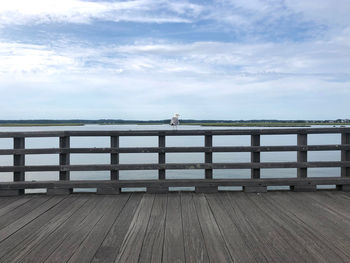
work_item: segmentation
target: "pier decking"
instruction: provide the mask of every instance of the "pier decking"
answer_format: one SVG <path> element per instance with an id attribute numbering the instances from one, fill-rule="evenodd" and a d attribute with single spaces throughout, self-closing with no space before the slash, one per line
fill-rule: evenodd
<path id="1" fill-rule="evenodd" d="M 62 196 L 30 195 L 0 198 L 0 262 L 349 262 L 350 254 L 350 193 L 338 191 L 321 191 L 310 193 L 284 191 L 263 193 L 225 192 L 205 194 L 183 192 L 162 194 L 136 193 L 125 193 L 118 195 L 73 194 Z"/>

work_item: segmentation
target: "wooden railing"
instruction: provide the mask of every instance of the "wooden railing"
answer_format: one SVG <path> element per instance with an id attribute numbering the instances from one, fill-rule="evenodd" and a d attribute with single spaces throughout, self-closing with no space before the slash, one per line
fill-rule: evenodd
<path id="1" fill-rule="evenodd" d="M 118 194 L 121 188 L 140 187 L 146 187 L 148 192 L 167 192 L 169 187 L 195 187 L 196 192 L 217 192 L 219 186 L 242 186 L 245 192 L 265 192 L 268 186 L 287 186 L 296 191 L 315 191 L 317 185 L 336 185 L 339 190 L 350 191 L 350 128 L 309 128 L 307 129 L 261 129 L 199 130 L 170 130 L 114 131 L 59 131 L 37 132 L 0 132 L 0 138 L 13 138 L 14 144 L 13 149 L 0 149 L 0 155 L 13 155 L 13 166 L 0 166 L 0 177 L 2 172 L 13 172 L 13 182 L 0 182 L 0 195 L 16 195 L 24 193 L 24 189 L 46 188 L 48 194 L 70 194 L 73 188 L 97 188 L 97 193 L 106 194 Z M 81 136 L 110 136 L 110 148 L 70 148 L 70 138 Z M 70 155 L 78 153 L 110 153 L 110 164 L 70 165 Z M 121 136 L 158 136 L 158 147 L 119 147 L 119 141 Z M 123 153 L 158 153 L 158 163 L 146 164 L 119 164 L 119 155 Z M 204 136 L 204 147 L 166 147 L 166 136 Z M 219 135 L 251 135 L 251 146 L 213 146 L 213 137 Z M 264 135 L 280 135 L 283 134 L 297 134 L 297 144 L 286 146 L 260 146 L 260 137 Z M 213 163 L 213 155 L 217 152 L 251 152 L 251 162 Z M 119 180 L 119 170 L 158 170 L 158 180 Z M 59 137 L 59 148 L 31 149 L 25 149 L 25 139 L 34 137 Z M 110 180 L 70 181 L 70 171 L 100 171 L 105 170 L 110 171 Z M 260 162 L 260 152 L 282 152 L 284 151 L 297 151 L 297 162 Z M 171 169 L 205 169 L 205 175 L 204 179 L 166 179 L 166 171 Z M 166 153 L 204 153 L 204 163 L 166 163 Z M 213 179 L 213 169 L 251 169 L 251 179 Z M 25 154 L 59 154 L 59 165 L 25 165 Z M 297 178 L 260 178 L 260 172 L 261 168 L 297 168 Z M 323 145 L 307 145 L 307 134 L 341 134 L 341 144 Z M 307 151 L 335 151 L 341 151 L 341 161 L 329 161 L 307 162 Z M 36 171 L 59 171 L 59 181 L 25 181 L 25 172 L 33 172 Z M 341 167 L 341 174 L 337 177 L 307 177 L 307 169 L 311 167 Z"/>

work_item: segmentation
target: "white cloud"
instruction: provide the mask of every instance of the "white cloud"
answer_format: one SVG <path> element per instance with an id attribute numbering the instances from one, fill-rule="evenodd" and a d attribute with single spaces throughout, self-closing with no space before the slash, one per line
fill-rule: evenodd
<path id="1" fill-rule="evenodd" d="M 201 7 L 193 4 L 187 5 L 181 2 L 169 5 L 162 1 L 140 0 L 109 2 L 100 2 L 76 0 L 33 0 L 29 1 L 25 0 L 12 0 L 10 1 L 3 1 L 0 6 L 0 25 L 16 24 L 20 25 L 30 23 L 44 23 L 57 22 L 80 23 L 90 23 L 93 19 L 111 21 L 125 21 L 151 23 L 186 23 L 191 21 L 187 18 L 180 15 L 189 12 L 196 16 L 201 11 Z M 156 13 L 162 7 L 163 12 Z"/>

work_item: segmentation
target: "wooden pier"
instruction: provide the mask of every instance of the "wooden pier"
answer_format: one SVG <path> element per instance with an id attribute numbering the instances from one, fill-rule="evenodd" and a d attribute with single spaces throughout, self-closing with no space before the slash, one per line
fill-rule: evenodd
<path id="1" fill-rule="evenodd" d="M 350 254 L 350 194 L 340 191 L 322 191 L 311 193 L 284 192 L 253 193 L 233 192 L 205 194 L 188 193 L 184 192 L 163 194 L 127 193 L 116 195 L 75 194 L 63 196 L 29 195 L 18 197 L 0 197 L 0 262 L 60 262 L 170 262 L 313 262 L 349 262 Z"/>
<path id="2" fill-rule="evenodd" d="M 146 188 L 148 193 L 167 193 L 170 187 L 194 187 L 196 192 L 217 192 L 219 186 L 241 186 L 245 192 L 266 192 L 268 186 L 286 186 L 295 191 L 316 191 L 318 185 L 335 185 L 338 190 L 350 191 L 350 128 L 306 128 L 302 129 L 253 129 L 243 130 L 239 129 L 221 130 L 177 130 L 105 131 L 59 131 L 37 132 L 0 132 L 0 138 L 13 138 L 13 149 L 0 149 L 0 155 L 13 155 L 13 166 L 0 166 L 0 172 L 13 172 L 13 182 L 0 182 L 0 196 L 17 195 L 23 194 L 25 189 L 38 188 L 46 189 L 48 194 L 71 194 L 74 188 L 97 188 L 97 194 L 119 194 L 123 188 L 142 187 Z M 70 137 L 90 137 L 110 137 L 110 148 L 70 148 Z M 102 164 L 74 165 L 70 164 L 70 155 L 78 153 L 82 154 L 101 153 L 110 154 L 110 164 Z M 149 136 L 158 138 L 158 147 L 119 147 L 119 141 L 122 136 Z M 126 153 L 158 153 L 158 162 L 149 164 L 140 163 L 128 164 L 120 164 L 118 155 Z M 204 145 L 199 147 L 166 147 L 166 140 L 167 136 L 202 136 Z M 247 135 L 251 136 L 251 146 L 213 146 L 213 136 Z M 158 180 L 119 180 L 119 174 L 120 170 L 158 170 Z M 70 171 L 110 171 L 110 180 L 84 181 L 70 181 Z M 227 163 L 213 162 L 213 153 L 220 152 L 251 152 L 251 162 L 231 162 Z M 295 145 L 275 146 L 260 146 L 260 136 L 278 135 L 293 134 L 297 137 Z M 204 153 L 204 163 L 166 163 L 166 153 Z M 25 165 L 25 154 L 59 154 L 59 165 Z M 288 151 L 297 151 L 297 160 L 290 162 L 260 162 L 260 152 L 285 152 Z M 178 169 L 201 169 L 205 171 L 202 179 L 167 179 L 165 171 Z M 212 175 L 215 169 L 251 169 L 251 178 L 247 179 L 230 178 L 226 179 L 217 179 Z M 274 169 L 277 168 L 297 168 L 297 174 L 296 178 L 274 178 L 264 179 L 260 177 L 260 169 Z M 307 145 L 308 134 L 340 134 L 341 140 L 340 144 L 322 145 Z M 36 148 L 26 149 L 25 144 L 26 138 L 39 138 L 56 137 L 59 141 L 59 148 Z M 341 161 L 307 161 L 307 151 L 341 151 Z M 317 167 L 341 167 L 341 173 L 335 177 L 307 177 L 307 169 Z M 59 172 L 59 180 L 30 182 L 25 180 L 25 172 L 37 172 L 54 171 Z"/>
<path id="3" fill-rule="evenodd" d="M 13 172 L 13 182 L 0 182 L 0 262 L 123 262 L 264 262 L 350 262 L 350 128 L 311 128 L 304 129 L 214 130 L 144 131 L 65 131 L 43 132 L 0 132 L 0 138 L 13 138 L 13 149 L 0 149 L 0 155 L 13 155 L 13 166 L 0 164 L 0 172 Z M 70 148 L 70 138 L 87 136 L 110 137 L 110 148 Z M 119 147 L 121 136 L 152 136 L 158 138 L 158 147 Z M 110 164 L 70 164 L 70 156 L 76 154 L 104 153 L 110 155 Z M 203 136 L 203 147 L 166 147 L 166 136 Z M 225 163 L 212 162 L 215 152 L 251 152 L 251 162 L 239 163 L 235 162 Z M 251 146 L 213 146 L 213 136 L 250 135 Z M 120 155 L 126 153 L 157 153 L 158 163 L 146 164 L 141 163 L 125 164 L 119 162 Z M 260 136 L 294 134 L 297 138 L 295 145 L 275 146 L 260 146 Z M 158 178 L 151 180 L 121 180 L 118 173 L 122 170 L 158 170 Z M 166 153 L 203 153 L 204 163 L 166 163 Z M 297 160 L 289 162 L 260 162 L 260 152 L 278 152 L 297 151 Z M 59 154 L 58 165 L 25 165 L 26 154 Z M 104 171 L 110 172 L 110 180 L 70 180 L 70 171 Z M 172 169 L 203 169 L 203 179 L 167 179 L 167 171 Z M 308 134 L 340 134 L 341 141 L 337 144 L 327 145 L 307 145 Z M 261 169 L 272 169 L 277 168 L 297 168 L 296 178 L 260 178 Z M 59 142 L 59 148 L 26 148 L 26 138 L 56 137 Z M 251 177 L 246 179 L 231 178 L 219 179 L 215 177 L 215 169 L 251 169 Z M 307 151 L 341 151 L 341 161 L 308 161 Z M 340 175 L 323 177 L 308 177 L 308 170 L 312 167 L 340 167 Z M 59 179 L 50 181 L 26 181 L 26 172 L 36 172 L 57 171 Z M 97 194 L 72 193 L 76 188 L 96 188 Z M 26 194 L 26 189 L 45 189 L 45 194 Z M 222 191 L 224 186 L 239 186 L 243 191 Z M 287 186 L 287 191 L 268 191 L 271 186 Z M 193 192 L 176 192 L 173 187 L 191 187 Z M 334 191 L 326 191 L 318 189 L 318 185 L 333 185 Z M 144 193 L 128 192 L 136 187 L 145 189 Z"/>

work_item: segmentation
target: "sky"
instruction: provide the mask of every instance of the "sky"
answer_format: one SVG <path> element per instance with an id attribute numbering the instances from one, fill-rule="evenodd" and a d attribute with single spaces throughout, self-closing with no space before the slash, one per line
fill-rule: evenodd
<path id="1" fill-rule="evenodd" d="M 112 0 L 0 0 L 0 119 L 101 119 L 105 118 L 149 120 L 166 119 L 178 112 L 183 119 L 327 119 L 350 118 L 350 0 L 195 0 L 191 1 L 145 0 L 116 1 Z"/>

